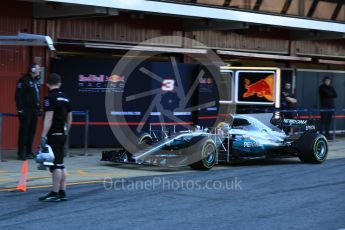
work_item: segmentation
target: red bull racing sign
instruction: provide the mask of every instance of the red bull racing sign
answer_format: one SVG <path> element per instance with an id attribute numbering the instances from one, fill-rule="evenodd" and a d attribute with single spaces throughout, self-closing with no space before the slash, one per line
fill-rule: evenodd
<path id="1" fill-rule="evenodd" d="M 248 71 L 237 71 L 236 75 L 235 100 L 237 103 L 248 104 L 263 104 L 270 105 L 274 104 L 275 95 L 275 91 L 276 75 L 275 71 Z"/>
<path id="2" fill-rule="evenodd" d="M 123 92 L 125 83 L 125 77 L 114 74 L 109 76 L 104 74 L 79 74 L 78 79 L 78 91 L 81 92 L 95 93 L 116 92 Z"/>

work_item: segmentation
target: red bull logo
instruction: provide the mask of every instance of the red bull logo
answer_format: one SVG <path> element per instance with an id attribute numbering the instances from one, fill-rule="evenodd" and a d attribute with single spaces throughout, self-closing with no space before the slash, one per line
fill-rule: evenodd
<path id="1" fill-rule="evenodd" d="M 124 80 L 124 76 L 115 75 L 111 75 L 108 79 L 108 81 L 113 82 L 124 82 L 125 78 Z"/>
<path id="2" fill-rule="evenodd" d="M 272 75 L 270 75 L 264 79 L 258 80 L 258 81 L 251 84 L 250 80 L 249 79 L 245 79 L 245 89 L 247 90 L 243 95 L 244 98 L 250 97 L 255 95 L 258 97 L 263 97 L 269 101 L 273 101 L 274 99 L 274 76 Z"/>
<path id="3" fill-rule="evenodd" d="M 201 78 L 199 81 L 200 84 L 213 84 L 213 79 L 209 77 L 207 78 Z"/>
<path id="4" fill-rule="evenodd" d="M 115 75 L 115 74 L 108 77 L 109 76 L 103 75 L 97 75 L 91 74 L 89 75 L 79 74 L 79 82 L 93 82 L 100 83 L 109 81 L 112 82 L 116 83 L 117 82 L 123 82 L 125 81 L 125 77 L 123 76 Z"/>

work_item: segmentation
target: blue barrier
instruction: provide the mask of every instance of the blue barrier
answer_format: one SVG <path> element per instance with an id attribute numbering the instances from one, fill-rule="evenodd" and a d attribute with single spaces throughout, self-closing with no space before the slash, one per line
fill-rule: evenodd
<path id="1" fill-rule="evenodd" d="M 85 115 L 89 112 L 87 111 L 72 111 L 72 114 L 75 115 Z"/>
<path id="2" fill-rule="evenodd" d="M 6 113 L 0 113 L 0 117 L 18 117 L 18 114 Z M 87 111 L 72 111 L 72 114 L 75 115 L 85 115 L 89 112 Z"/>
<path id="3" fill-rule="evenodd" d="M 337 109 L 339 110 L 335 109 L 290 109 L 288 110 L 277 110 L 275 111 L 286 112 L 313 112 L 317 113 L 322 112 L 341 112 L 345 111 L 345 109 Z"/>
<path id="4" fill-rule="evenodd" d="M 16 117 L 19 115 L 15 114 L 5 113 L 0 113 L 0 116 L 3 117 Z"/>
<path id="5" fill-rule="evenodd" d="M 279 112 L 283 112 L 287 113 L 292 112 L 296 113 L 301 112 L 307 113 L 307 112 L 311 113 L 330 112 L 344 112 L 345 110 L 345 109 L 269 109 L 251 108 L 247 108 L 243 109 L 239 109 L 236 111 L 240 111 L 243 112 L 243 111 L 251 113 L 256 112 L 270 113 Z"/>

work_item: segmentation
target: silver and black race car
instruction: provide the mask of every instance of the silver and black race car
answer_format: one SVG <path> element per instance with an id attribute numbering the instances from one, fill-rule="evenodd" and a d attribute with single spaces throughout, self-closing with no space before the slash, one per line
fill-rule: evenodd
<path id="1" fill-rule="evenodd" d="M 233 115 L 228 121 L 219 123 L 216 128 L 204 129 L 197 127 L 192 130 L 188 130 L 172 133 L 169 131 L 165 132 L 163 138 L 157 138 L 157 135 L 152 131 L 142 134 L 138 139 L 138 146 L 140 150 L 134 153 L 130 153 L 124 149 L 116 151 L 104 151 L 102 154 L 102 161 L 156 165 L 172 167 L 188 166 L 198 170 L 208 170 L 218 163 L 230 163 L 244 160 L 257 159 L 277 158 L 298 157 L 302 162 L 309 163 L 321 163 L 326 160 L 328 152 L 328 143 L 326 138 L 322 135 L 317 133 L 312 120 L 273 118 L 271 120 L 272 127 L 265 124 L 254 117 L 247 115 Z M 282 130 L 287 127 L 290 129 L 296 129 L 293 135 L 288 135 Z"/>

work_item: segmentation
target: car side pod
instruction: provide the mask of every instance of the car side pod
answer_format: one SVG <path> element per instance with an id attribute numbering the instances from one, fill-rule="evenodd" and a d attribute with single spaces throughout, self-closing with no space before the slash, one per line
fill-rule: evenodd
<path id="1" fill-rule="evenodd" d="M 296 147 L 298 152 L 298 156 L 301 161 L 305 163 L 311 163 L 318 164 L 322 163 L 327 159 L 328 153 L 328 143 L 326 137 L 320 134 L 311 132 L 306 132 L 297 140 Z"/>

